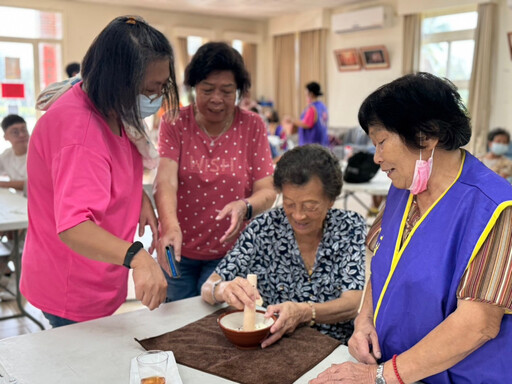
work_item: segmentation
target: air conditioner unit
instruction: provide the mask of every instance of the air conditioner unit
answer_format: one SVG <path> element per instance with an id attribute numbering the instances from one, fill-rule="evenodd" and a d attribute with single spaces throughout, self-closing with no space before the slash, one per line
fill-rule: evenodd
<path id="1" fill-rule="evenodd" d="M 332 31 L 336 33 L 343 33 L 369 29 L 382 28 L 391 26 L 392 22 L 393 10 L 390 6 L 386 6 L 379 6 L 360 9 L 348 12 L 336 14 L 332 15 L 331 26 Z"/>

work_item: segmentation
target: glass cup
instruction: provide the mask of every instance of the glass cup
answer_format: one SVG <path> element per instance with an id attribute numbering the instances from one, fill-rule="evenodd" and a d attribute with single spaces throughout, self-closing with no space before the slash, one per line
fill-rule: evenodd
<path id="1" fill-rule="evenodd" d="M 140 384 L 166 384 L 166 376 L 168 360 L 168 355 L 166 352 L 158 350 L 151 350 L 140 354 L 137 358 L 137 362 L 140 380 Z"/>

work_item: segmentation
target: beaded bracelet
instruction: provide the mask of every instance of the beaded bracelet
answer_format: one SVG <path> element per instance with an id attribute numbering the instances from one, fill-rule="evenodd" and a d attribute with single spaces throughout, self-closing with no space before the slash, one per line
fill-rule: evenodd
<path id="1" fill-rule="evenodd" d="M 397 356 L 395 353 L 392 358 L 392 363 L 395 374 L 398 380 L 399 384 L 405 384 L 399 374 L 397 367 L 396 360 Z"/>
<path id="2" fill-rule="evenodd" d="M 224 280 L 221 278 L 213 283 L 212 287 L 212 291 L 211 292 L 214 303 L 214 305 L 220 304 L 222 302 L 217 301 L 216 297 L 215 296 L 215 290 L 218 284 L 219 284 Z"/>
<path id="3" fill-rule="evenodd" d="M 314 307 L 313 302 L 309 301 L 308 302 L 308 303 L 311 309 L 312 313 L 312 317 L 310 322 L 309 325 L 311 327 L 315 325 L 316 315 L 316 311 Z"/>

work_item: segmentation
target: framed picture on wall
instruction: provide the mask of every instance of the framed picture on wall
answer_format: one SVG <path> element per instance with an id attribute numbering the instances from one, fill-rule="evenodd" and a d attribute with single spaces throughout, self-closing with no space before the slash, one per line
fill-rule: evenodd
<path id="1" fill-rule="evenodd" d="M 357 48 L 349 48 L 347 49 L 339 49 L 334 51 L 335 56 L 337 65 L 339 71 L 346 71 L 361 70 L 361 62 L 359 54 Z"/>
<path id="2" fill-rule="evenodd" d="M 388 52 L 384 44 L 379 46 L 374 46 L 364 47 L 360 48 L 361 57 L 362 63 L 365 69 L 382 69 L 389 68 L 390 65 L 389 60 Z"/>
<path id="3" fill-rule="evenodd" d="M 512 60 L 512 32 L 508 32 L 508 40 L 507 38 L 508 42 L 509 48 L 511 58 Z"/>

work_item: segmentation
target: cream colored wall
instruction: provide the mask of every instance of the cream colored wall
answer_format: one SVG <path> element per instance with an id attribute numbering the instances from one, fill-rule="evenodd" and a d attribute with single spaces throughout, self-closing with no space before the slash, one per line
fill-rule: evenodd
<path id="1" fill-rule="evenodd" d="M 508 8 L 506 0 L 500 0 L 499 5 L 498 46 L 497 58 L 494 71 L 493 86 L 494 90 L 492 98 L 490 127 L 502 126 L 512 133 L 512 56 L 510 51 L 507 33 L 512 31 L 512 8 Z"/>
<path id="2" fill-rule="evenodd" d="M 293 16 L 288 15 L 273 19 L 268 22 L 160 11 L 154 11 L 141 8 L 110 6 L 72 1 L 50 0 L 0 0 L 0 5 L 24 7 L 58 11 L 63 13 L 65 39 L 63 49 L 63 62 L 80 61 L 93 39 L 108 22 L 115 17 L 124 14 L 139 14 L 166 34 L 174 45 L 175 41 L 175 29 L 197 28 L 210 30 L 215 39 L 221 39 L 226 33 L 230 36 L 237 31 L 243 36 L 253 35 L 260 39 L 258 55 L 258 80 L 256 97 L 272 98 L 274 91 L 272 44 L 273 35 L 321 27 L 329 28 L 331 13 L 342 12 L 361 7 L 354 5 L 336 8 L 331 11 L 321 9 Z M 364 98 L 379 86 L 401 75 L 402 47 L 402 26 L 401 17 L 395 16 L 393 25 L 388 28 L 340 34 L 329 33 L 327 43 L 328 66 L 327 71 L 328 85 L 323 85 L 327 90 L 327 103 L 330 109 L 330 126 L 350 126 L 357 125 L 357 111 Z M 499 5 L 499 31 L 498 52 L 494 75 L 494 88 L 491 115 L 491 126 L 501 125 L 512 131 L 512 65 L 506 32 L 512 31 L 512 9 L 508 7 L 506 0 L 496 0 Z M 346 72 L 337 72 L 333 50 L 342 48 L 359 47 L 385 44 L 389 52 L 391 64 L 390 69 Z M 387 4 L 400 13 L 411 10 L 431 10 L 433 6 L 442 4 L 452 6 L 474 4 L 490 0 L 386 0 L 365 2 L 364 6 Z"/>
<path id="3" fill-rule="evenodd" d="M 63 12 L 63 30 L 64 34 L 63 51 L 63 61 L 64 65 L 72 61 L 80 61 L 95 37 L 114 18 L 121 15 L 134 14 L 139 15 L 166 35 L 174 46 L 176 46 L 176 38 L 175 29 L 195 28 L 209 31 L 211 36 L 216 40 L 222 40 L 225 34 L 235 38 L 237 31 L 244 37 L 252 35 L 258 37 L 266 35 L 267 21 L 258 21 L 218 17 L 206 15 L 199 15 L 166 11 L 158 11 L 141 8 L 117 6 L 71 1 L 49 0 L 42 1 L 38 0 L 0 0 L 0 5 L 18 7 L 22 7 Z M 257 89 L 264 89 L 263 84 L 257 83 Z M 266 49 L 266 44 L 262 43 L 261 53 Z M 263 78 L 263 71 L 257 78 Z M 261 62 L 262 69 L 266 63 Z"/>
<path id="4" fill-rule="evenodd" d="M 421 12 L 479 4 L 491 1 L 499 4 L 498 51 L 494 72 L 490 126 L 503 126 L 512 132 L 512 61 L 508 45 L 507 32 L 512 31 L 512 10 L 507 4 L 507 0 L 386 0 L 365 2 L 364 7 L 384 4 L 389 5 L 396 11 L 392 27 L 340 34 L 329 33 L 326 51 L 328 56 L 327 65 L 327 73 L 328 83 L 326 87 L 328 96 L 327 101 L 330 113 L 330 127 L 358 126 L 357 113 L 360 105 L 366 96 L 380 86 L 401 76 L 402 56 L 402 18 L 398 13 L 402 15 L 411 12 Z M 365 70 L 346 72 L 338 72 L 333 52 L 336 49 L 368 46 L 372 45 L 386 45 L 390 58 L 390 68 L 378 70 Z M 306 19 L 329 28 L 328 16 L 317 12 L 308 14 L 298 15 L 296 22 L 291 22 L 289 16 L 277 18 L 269 22 L 269 44 L 270 48 L 272 34 L 297 32 L 309 28 Z M 336 8 L 330 11 L 330 14 L 349 11 L 362 6 L 358 4 Z M 270 60 L 267 67 L 272 74 L 272 65 Z M 271 61 L 271 52 L 267 55 Z M 270 84 L 269 89 L 274 90 Z"/>
<path id="5" fill-rule="evenodd" d="M 329 126 L 336 127 L 358 126 L 357 115 L 359 107 L 366 96 L 378 87 L 401 75 L 402 51 L 402 21 L 395 15 L 390 27 L 376 30 L 370 30 L 339 34 L 330 33 L 327 47 L 328 61 L 328 102 L 330 117 Z M 389 53 L 390 67 L 386 69 L 338 72 L 333 50 L 347 48 L 357 48 L 375 45 L 385 45 Z M 345 12 L 355 7 L 334 8 L 333 13 Z M 396 9 L 396 2 L 392 0 L 385 3 Z M 367 5 L 380 5 L 382 2 L 374 2 Z"/>

